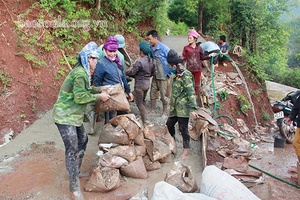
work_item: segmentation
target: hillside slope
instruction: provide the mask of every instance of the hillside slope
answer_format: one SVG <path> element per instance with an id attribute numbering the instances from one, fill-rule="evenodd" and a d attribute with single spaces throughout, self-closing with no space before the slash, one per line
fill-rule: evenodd
<path id="1" fill-rule="evenodd" d="M 70 59 L 76 59 L 77 53 L 83 45 L 92 40 L 94 40 L 99 46 L 107 37 L 99 38 L 84 38 L 80 41 L 76 41 L 81 45 L 70 44 L 74 39 L 74 35 L 60 35 L 61 40 L 55 39 L 54 34 L 63 34 L 65 29 L 54 28 L 46 25 L 51 22 L 62 20 L 60 14 L 42 11 L 38 2 L 9 0 L 0 2 L 0 8 L 1 12 L 0 19 L 0 26 L 1 38 L 0 43 L 1 47 L 0 52 L 1 57 L 0 74 L 0 145 L 8 141 L 30 125 L 47 111 L 51 109 L 57 98 L 60 86 L 65 77 L 71 69 L 72 63 L 68 63 Z M 138 38 L 140 33 L 129 34 L 120 32 L 118 33 L 124 35 L 127 45 L 131 47 L 127 51 L 133 60 L 137 58 L 138 52 Z M 61 49 L 59 45 L 62 41 L 64 45 L 68 44 L 65 49 Z M 124 19 L 114 20 L 116 24 L 121 24 Z M 143 24 L 139 29 L 141 33 L 145 27 Z M 97 19 L 91 22 L 101 22 L 106 21 Z M 102 31 L 102 26 L 98 27 L 91 27 L 99 30 Z M 112 35 L 114 33 L 109 33 L 107 28 L 105 31 Z M 89 30 L 94 32 L 94 29 Z M 39 24 L 38 22 L 44 22 Z"/>

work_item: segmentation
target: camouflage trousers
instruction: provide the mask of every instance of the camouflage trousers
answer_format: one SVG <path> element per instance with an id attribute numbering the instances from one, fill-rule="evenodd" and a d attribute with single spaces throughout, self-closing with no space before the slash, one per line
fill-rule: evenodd
<path id="1" fill-rule="evenodd" d="M 79 173 L 82 162 L 83 157 L 87 146 L 88 140 L 87 134 L 85 132 L 83 126 L 78 127 L 69 125 L 64 125 L 56 123 L 56 127 L 57 126 L 63 140 L 65 148 L 65 152 L 66 168 L 69 176 L 70 186 L 70 191 L 72 192 L 80 190 Z"/>

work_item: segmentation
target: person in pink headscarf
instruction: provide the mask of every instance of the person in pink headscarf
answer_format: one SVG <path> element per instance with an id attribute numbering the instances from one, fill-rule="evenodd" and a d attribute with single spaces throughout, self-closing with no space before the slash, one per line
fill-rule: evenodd
<path id="1" fill-rule="evenodd" d="M 195 92 L 197 100 L 199 98 L 200 84 L 201 78 L 202 64 L 201 60 L 207 60 L 212 56 L 215 54 L 211 54 L 205 57 L 202 49 L 201 46 L 197 44 L 197 40 L 200 35 L 198 34 L 196 30 L 192 29 L 190 29 L 188 35 L 188 45 L 186 45 L 183 49 L 182 55 L 184 63 L 186 64 L 186 68 L 193 74 L 195 83 Z"/>

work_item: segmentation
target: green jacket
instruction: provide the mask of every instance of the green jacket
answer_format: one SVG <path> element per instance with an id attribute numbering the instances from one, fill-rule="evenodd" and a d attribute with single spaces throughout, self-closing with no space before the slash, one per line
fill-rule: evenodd
<path id="1" fill-rule="evenodd" d="M 87 73 L 81 65 L 77 64 L 74 68 L 68 75 L 65 79 L 61 87 L 59 92 L 57 101 L 54 105 L 52 112 L 52 116 L 55 123 L 68 125 L 79 126 L 83 125 L 84 116 L 86 109 L 87 104 L 101 99 L 97 96 L 92 93 L 100 93 L 100 89 L 95 87 L 90 87 Z"/>
<path id="2" fill-rule="evenodd" d="M 175 116 L 180 117 L 189 118 L 191 112 L 195 111 L 197 109 L 197 105 L 196 100 L 194 88 L 194 79 L 192 74 L 188 70 L 184 69 L 184 73 L 183 76 L 176 78 L 176 76 L 173 76 L 172 91 L 171 100 L 170 104 L 169 117 L 173 117 Z"/>

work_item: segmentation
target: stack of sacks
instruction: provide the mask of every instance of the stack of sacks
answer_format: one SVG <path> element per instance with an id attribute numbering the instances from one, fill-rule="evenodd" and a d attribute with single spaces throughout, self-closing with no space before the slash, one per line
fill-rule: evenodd
<path id="1" fill-rule="evenodd" d="M 170 162 L 171 160 L 171 153 L 176 153 L 176 144 L 174 139 L 168 131 L 166 126 L 145 126 L 144 128 L 136 118 L 134 114 L 118 115 L 110 120 L 109 123 L 104 126 L 104 130 L 100 135 L 98 143 L 99 147 L 102 152 L 99 158 L 99 167 L 108 167 L 120 170 L 120 174 L 128 177 L 137 178 L 147 178 L 148 174 L 147 171 L 158 169 L 161 167 L 161 163 Z"/>

